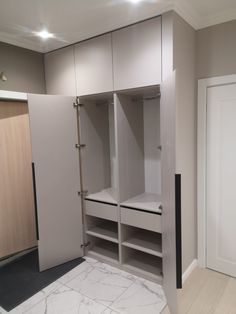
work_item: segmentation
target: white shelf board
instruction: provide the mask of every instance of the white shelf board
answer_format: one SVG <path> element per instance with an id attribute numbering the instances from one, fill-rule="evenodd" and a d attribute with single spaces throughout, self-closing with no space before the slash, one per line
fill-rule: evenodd
<path id="1" fill-rule="evenodd" d="M 132 271 L 138 272 L 143 275 L 155 278 L 159 281 L 163 280 L 162 279 L 162 264 L 161 260 L 157 257 L 143 253 L 139 252 L 135 252 L 137 253 L 132 254 L 123 265 L 126 268 L 131 270 Z"/>
<path id="2" fill-rule="evenodd" d="M 90 200 L 98 201 L 106 203 L 115 204 L 115 205 L 117 204 L 116 197 L 116 193 L 115 189 L 111 188 L 107 188 L 109 189 L 105 189 L 99 192 L 87 195 L 85 199 Z"/>
<path id="3" fill-rule="evenodd" d="M 93 236 L 106 240 L 116 243 L 118 243 L 118 229 L 115 231 L 114 224 L 107 221 L 106 223 L 100 224 L 97 226 L 92 227 L 88 230 L 85 232 L 89 235 Z M 116 227 L 118 228 L 118 226 Z"/>
<path id="4" fill-rule="evenodd" d="M 110 242 L 110 243 L 108 242 L 104 243 L 94 244 L 94 246 L 88 251 L 89 255 L 94 257 L 95 258 L 101 258 L 114 263 L 115 262 L 117 263 L 119 259 L 118 252 L 118 245 Z"/>
<path id="5" fill-rule="evenodd" d="M 135 209 L 139 209 L 148 211 L 152 212 L 161 213 L 161 209 L 159 208 L 161 204 L 160 197 L 159 195 L 150 193 L 143 193 L 127 200 L 127 201 L 121 203 L 121 206 L 130 207 Z"/>
<path id="6" fill-rule="evenodd" d="M 140 229 L 138 230 L 140 231 L 134 233 L 134 234 L 130 235 L 128 239 L 122 243 L 122 245 L 131 248 L 147 253 L 152 255 L 157 256 L 162 258 L 162 251 L 161 236 L 157 234 L 153 233 Z"/>

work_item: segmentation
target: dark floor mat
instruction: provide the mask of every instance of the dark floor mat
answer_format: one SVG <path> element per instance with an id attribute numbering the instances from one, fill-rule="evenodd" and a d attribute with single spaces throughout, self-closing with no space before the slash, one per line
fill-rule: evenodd
<path id="1" fill-rule="evenodd" d="M 84 261 L 84 258 L 79 258 L 56 267 L 50 269 L 43 272 L 39 272 L 38 255 L 38 251 L 36 250 L 18 259 L 11 263 L 0 268 L 0 306 L 8 312 L 50 284 Z"/>

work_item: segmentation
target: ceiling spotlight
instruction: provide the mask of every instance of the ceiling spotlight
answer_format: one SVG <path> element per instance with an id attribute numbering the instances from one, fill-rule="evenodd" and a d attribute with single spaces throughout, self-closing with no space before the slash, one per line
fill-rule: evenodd
<path id="1" fill-rule="evenodd" d="M 138 3 L 144 1 L 142 0 L 128 0 L 133 3 Z"/>
<path id="2" fill-rule="evenodd" d="M 38 32 L 35 32 L 35 35 L 39 37 L 44 40 L 51 38 L 55 37 L 54 36 L 51 32 L 50 34 L 46 29 Z"/>

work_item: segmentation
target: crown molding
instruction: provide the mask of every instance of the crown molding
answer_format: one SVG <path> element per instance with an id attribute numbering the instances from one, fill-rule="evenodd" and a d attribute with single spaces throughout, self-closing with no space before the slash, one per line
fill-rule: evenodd
<path id="1" fill-rule="evenodd" d="M 201 28 L 201 22 L 202 24 L 201 18 L 187 1 L 183 0 L 176 0 L 173 5 L 173 10 L 177 13 L 189 24 L 196 30 L 200 28 Z"/>
<path id="2" fill-rule="evenodd" d="M 234 10 L 226 10 L 217 14 L 211 15 L 204 19 L 201 24 L 199 28 L 200 29 L 215 25 L 227 22 L 232 21 L 236 19 L 236 11 Z"/>

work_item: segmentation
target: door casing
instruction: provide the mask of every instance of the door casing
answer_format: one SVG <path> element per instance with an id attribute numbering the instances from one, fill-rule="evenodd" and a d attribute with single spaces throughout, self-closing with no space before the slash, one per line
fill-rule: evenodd
<path id="1" fill-rule="evenodd" d="M 207 89 L 214 86 L 214 87 L 218 86 L 231 84 L 236 82 L 236 75 L 226 75 L 228 76 L 211 77 L 213 78 L 202 79 L 198 81 L 198 112 L 197 135 L 197 200 L 197 204 L 198 232 L 198 265 L 201 267 L 206 268 L 206 214 L 206 155 L 207 149 L 206 145 L 207 141 Z"/>

